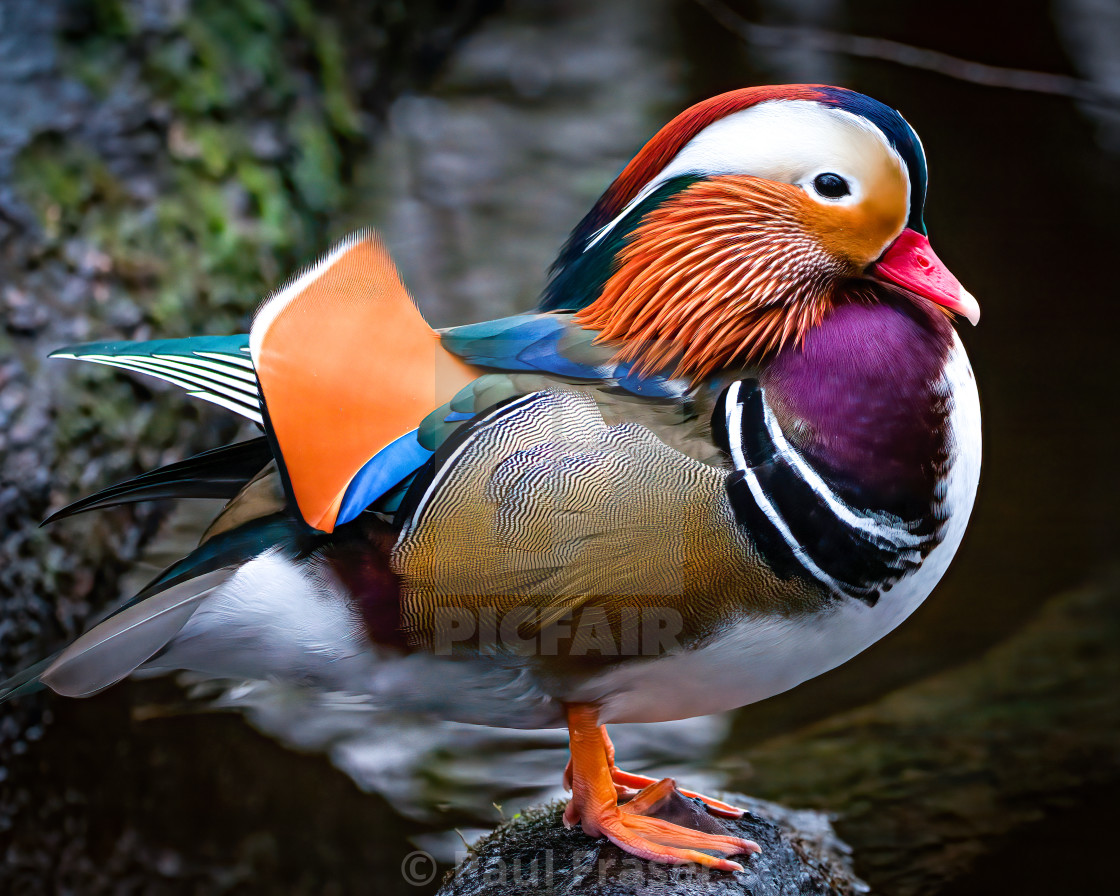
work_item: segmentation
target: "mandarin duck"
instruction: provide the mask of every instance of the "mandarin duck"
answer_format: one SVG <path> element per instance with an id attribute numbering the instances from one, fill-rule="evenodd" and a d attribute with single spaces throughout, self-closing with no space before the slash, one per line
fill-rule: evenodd
<path id="1" fill-rule="evenodd" d="M 369 232 L 351 236 L 264 301 L 247 335 L 88 344 L 55 353 L 154 375 L 255 422 L 264 435 L 180 461 L 79 501 L 52 518 L 136 500 L 203 496 L 229 499 L 194 550 L 76 642 L 2 686 L 8 697 L 43 686 L 70 697 L 90 696 L 135 672 L 187 670 L 228 678 L 279 680 L 369 696 L 386 705 L 457 721 L 514 728 L 569 727 L 571 756 L 564 780 L 573 793 L 563 820 L 649 860 L 739 869 L 727 856 L 758 850 L 751 841 L 679 827 L 651 813 L 675 785 L 619 770 L 604 724 L 669 720 L 725 711 L 780 693 L 855 656 L 908 617 L 939 581 L 961 541 L 978 484 L 981 442 L 977 390 L 952 315 L 978 322 L 979 306 L 931 250 L 923 220 L 927 170 L 920 138 L 895 110 L 846 88 L 803 85 L 741 89 L 693 105 L 659 131 L 610 185 L 563 246 L 535 312 L 436 331 L 419 315 L 381 243 Z M 727 817 L 739 809 L 683 790 Z"/>

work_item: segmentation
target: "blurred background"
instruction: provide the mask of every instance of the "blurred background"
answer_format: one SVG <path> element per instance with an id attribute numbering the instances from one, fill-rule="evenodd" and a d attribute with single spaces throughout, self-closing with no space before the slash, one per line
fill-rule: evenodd
<path id="1" fill-rule="evenodd" d="M 77 341 L 242 332 L 267 290 L 359 225 L 379 228 L 430 322 L 441 327 L 530 308 L 561 241 L 615 174 L 659 126 L 689 104 L 726 89 L 761 83 L 823 82 L 853 87 L 899 109 L 923 137 L 931 172 L 927 220 L 934 247 L 982 304 L 982 325 L 962 333 L 981 384 L 986 458 L 976 514 L 958 559 L 933 597 L 898 631 L 847 665 L 791 692 L 726 717 L 622 730 L 616 740 L 627 763 L 834 813 L 873 892 L 904 894 L 1103 892 L 1111 878 L 1120 778 L 1120 587 L 1115 548 L 1120 164 L 1120 7 L 1112 0 L 916 3 L 854 0 L 2 0 L 0 27 L 0 661 L 7 675 L 74 636 L 157 567 L 186 553 L 213 508 L 133 507 L 36 528 L 50 510 L 119 479 L 243 435 L 231 417 L 150 382 L 43 359 L 53 347 Z M 401 858 L 418 844 L 447 859 L 471 836 L 557 789 L 564 736 L 441 725 L 257 684 L 133 681 L 87 701 L 30 697 L 0 708 L 0 891 L 15 893 L 425 893 L 401 879 Z"/>

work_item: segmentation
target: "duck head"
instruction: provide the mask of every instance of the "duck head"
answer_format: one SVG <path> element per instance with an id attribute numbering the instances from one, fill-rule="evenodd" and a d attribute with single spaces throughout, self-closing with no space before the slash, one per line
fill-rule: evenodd
<path id="1" fill-rule="evenodd" d="M 873 99 L 845 89 L 815 85 L 745 88 L 715 97 L 685 110 L 656 134 L 621 173 L 573 233 L 559 257 L 541 304 L 545 310 L 577 310 L 580 324 L 600 331 L 603 340 L 620 340 L 620 359 L 635 361 L 640 372 L 675 364 L 677 374 L 697 379 L 724 368 L 752 363 L 802 338 L 837 303 L 873 297 L 883 287 L 978 322 L 979 305 L 931 250 L 923 219 L 927 168 L 920 139 L 899 113 Z"/>

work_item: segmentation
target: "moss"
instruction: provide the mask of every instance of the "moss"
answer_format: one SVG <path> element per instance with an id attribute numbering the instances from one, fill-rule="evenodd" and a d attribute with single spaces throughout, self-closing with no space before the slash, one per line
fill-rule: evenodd
<path id="1" fill-rule="evenodd" d="M 142 129 L 160 138 L 153 163 L 158 196 L 140 195 L 113 176 L 113 161 L 99 148 L 43 139 L 23 152 L 16 181 L 23 196 L 38 214 L 47 238 L 57 242 L 78 234 L 110 259 L 114 279 L 143 309 L 145 321 L 157 335 L 225 332 L 244 326 L 248 314 L 278 279 L 328 247 L 330 219 L 350 217 L 351 175 L 367 145 L 369 126 L 357 99 L 379 104 L 389 82 L 401 81 L 401 47 L 414 47 L 415 65 L 430 66 L 431 49 L 421 52 L 412 33 L 438 15 L 428 4 L 382 4 L 359 13 L 344 4 L 326 7 L 308 0 L 193 0 L 161 27 L 139 20 L 139 6 L 115 0 L 79 0 L 63 52 L 65 70 L 103 96 L 147 96 L 143 104 L 158 113 Z"/>
<path id="2" fill-rule="evenodd" d="M 35 141 L 16 159 L 14 175 L 21 197 L 37 215 L 48 239 L 58 239 L 75 231 L 82 222 L 83 212 L 90 204 L 119 191 L 106 167 L 89 148 L 73 143 L 64 143 L 53 135 L 46 135 Z"/>
<path id="3" fill-rule="evenodd" d="M 339 34 L 337 23 L 328 18 L 316 14 L 313 6 L 305 0 L 297 0 L 291 4 L 291 12 L 298 26 L 311 41 L 323 91 L 324 108 L 332 126 L 337 133 L 352 138 L 358 137 L 361 130 L 360 116 L 346 72 L 347 55 Z"/>
<path id="4" fill-rule="evenodd" d="M 360 149 L 361 120 L 346 77 L 346 53 L 336 21 L 304 1 L 281 6 L 261 0 L 195 0 L 177 30 L 155 35 L 134 27 L 123 4 L 90 0 L 86 13 L 97 27 L 71 36 L 66 57 L 70 72 L 104 92 L 107 82 L 90 77 L 110 60 L 140 60 L 116 75 L 121 82 L 133 78 L 170 117 L 162 129 L 164 156 L 157 161 L 159 196 L 154 201 L 133 195 L 109 173 L 108 163 L 93 149 L 44 137 L 20 154 L 16 178 L 21 194 L 38 215 L 47 239 L 57 242 L 79 234 L 106 255 L 144 309 L 146 321 L 162 334 L 227 331 L 237 327 L 279 275 L 324 247 L 323 222 L 345 202 L 347 159 Z"/>
<path id="5" fill-rule="evenodd" d="M 89 338 L 137 338 L 241 332 L 262 296 L 329 243 L 328 223 L 347 203 L 353 160 L 366 146 L 346 62 L 376 30 L 356 33 L 310 2 L 279 4 L 265 0 L 193 0 L 178 21 L 161 28 L 133 21 L 138 6 L 110 0 L 75 2 L 75 18 L 61 48 L 65 72 L 91 89 L 102 131 L 115 135 L 107 142 L 41 134 L 15 160 L 13 185 L 42 225 L 41 262 L 73 271 L 70 244 L 78 240 L 108 261 L 98 297 L 82 310 L 93 319 Z M 83 459 L 118 452 L 105 471 L 113 479 L 164 457 L 171 445 L 190 452 L 231 437 L 236 420 L 112 372 L 74 368 L 62 397 L 54 436 L 59 478 L 80 478 Z M 107 318 L 107 309 L 121 302 L 136 308 L 123 325 Z M 133 115 L 141 107 L 147 117 L 113 122 L 112 115 Z M 99 480 L 81 483 L 84 491 L 107 483 Z"/>
<path id="6" fill-rule="evenodd" d="M 296 158 L 292 171 L 292 178 L 298 196 L 309 208 L 322 213 L 328 212 L 339 204 L 343 196 L 342 184 L 339 179 L 339 150 L 315 115 L 307 109 L 296 115 L 293 124 L 293 134 L 297 148 Z"/>

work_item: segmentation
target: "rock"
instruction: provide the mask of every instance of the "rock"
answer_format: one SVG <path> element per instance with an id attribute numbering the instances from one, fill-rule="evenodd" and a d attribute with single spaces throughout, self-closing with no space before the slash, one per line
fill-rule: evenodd
<path id="1" fill-rule="evenodd" d="M 1101 859 L 1112 846 L 1112 826 L 1099 820 L 1115 816 L 1112 796 L 1120 791 L 1120 701 L 1116 700 L 1120 677 L 1120 569 L 1098 573 L 1098 581 L 1056 596 L 1014 635 L 977 660 L 920 681 L 875 702 L 753 746 L 723 762 L 733 781 L 776 799 L 820 808 L 837 816 L 839 829 L 858 849 L 860 871 L 878 892 L 907 896 L 954 891 L 974 874 L 1002 881 L 997 887 L 966 886 L 965 892 L 1022 893 L 1012 880 L 1027 881 L 1032 893 L 1112 892 L 1114 871 Z M 1043 844 L 1046 853 L 1062 854 L 1061 842 L 1080 857 L 1055 862 L 1017 859 L 1029 844 Z M 1073 884 L 1079 874 L 1088 878 L 1084 887 Z"/>
<path id="2" fill-rule="evenodd" d="M 867 886 L 855 876 L 851 866 L 851 849 L 835 835 L 828 816 L 819 812 L 793 809 L 734 793 L 728 800 L 749 810 L 741 820 L 718 820 L 728 833 L 756 841 L 763 852 L 735 858 L 746 867 L 740 873 L 719 872 L 696 865 L 671 866 L 648 862 L 629 855 L 604 838 L 591 839 L 578 828 L 566 831 L 561 821 L 563 802 L 556 802 L 520 813 L 474 846 L 463 861 L 446 878 L 436 896 L 517 896 L 521 894 L 562 893 L 566 896 L 641 896 L 711 894 L 763 896 L 797 896 L 803 894 L 848 896 L 867 892 Z"/>

